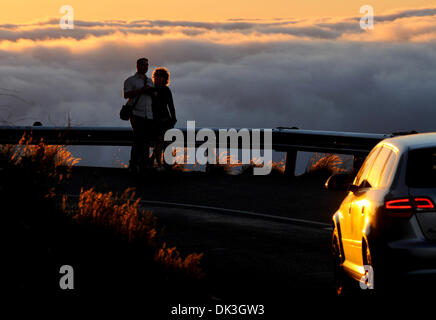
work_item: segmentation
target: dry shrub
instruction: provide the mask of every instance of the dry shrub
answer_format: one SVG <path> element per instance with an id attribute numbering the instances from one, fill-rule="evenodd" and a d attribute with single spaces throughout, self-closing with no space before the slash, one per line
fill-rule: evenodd
<path id="1" fill-rule="evenodd" d="M 11 160 L 15 152 L 16 146 L 14 145 L 0 145 L 0 168 L 6 168 L 11 165 Z"/>
<path id="2" fill-rule="evenodd" d="M 241 163 L 232 157 L 228 151 L 223 151 L 220 155 L 216 155 L 216 159 L 215 164 L 208 164 L 206 168 L 206 172 L 209 174 L 214 175 L 226 175 L 231 173 L 233 168 L 236 167 L 241 166 Z"/>
<path id="3" fill-rule="evenodd" d="M 282 161 L 271 161 L 266 164 L 267 166 L 271 166 L 271 170 L 270 175 L 275 175 L 279 176 L 284 174 L 285 166 L 284 160 L 280 160 Z M 254 168 L 257 167 L 259 168 L 264 166 L 263 165 L 260 161 L 260 159 L 250 159 L 250 164 L 244 165 L 243 164 L 241 174 L 244 175 L 254 175 Z"/>
<path id="4" fill-rule="evenodd" d="M 3 147 L 8 150 L 11 162 L 17 164 L 23 163 L 26 161 L 34 162 L 45 167 L 54 166 L 52 167 L 67 166 L 73 166 L 81 160 L 80 158 L 76 158 L 68 151 L 64 145 L 45 145 L 43 138 L 37 143 L 35 145 L 31 134 L 28 138 L 24 134 L 17 146 L 13 145 L 7 145 Z"/>
<path id="5" fill-rule="evenodd" d="M 175 247 L 168 248 L 165 242 L 155 256 L 155 261 L 165 266 L 169 270 L 177 272 L 181 272 L 189 276 L 196 278 L 202 278 L 203 274 L 200 267 L 200 262 L 203 256 L 203 252 L 199 254 L 195 253 L 190 254 L 183 259 L 180 254 Z"/>
<path id="6" fill-rule="evenodd" d="M 74 220 L 80 223 L 91 224 L 104 229 L 114 234 L 118 235 L 129 242 L 141 240 L 145 240 L 150 244 L 156 234 L 156 219 L 150 211 L 146 211 L 139 209 L 139 203 L 140 199 L 134 199 L 135 195 L 132 188 L 128 188 L 120 196 L 111 194 L 113 192 L 103 193 L 96 192 L 92 189 L 85 191 L 81 190 L 78 206 L 78 212 L 74 216 Z"/>
<path id="7" fill-rule="evenodd" d="M 140 199 L 135 199 L 135 194 L 132 188 L 128 188 L 120 196 L 110 193 L 102 193 L 96 192 L 92 189 L 85 191 L 82 190 L 79 200 L 78 211 L 73 218 L 76 222 L 86 225 L 95 226 L 125 240 L 143 245 L 147 245 L 146 249 L 150 249 L 153 251 L 154 261 L 164 266 L 165 269 L 171 272 L 181 273 L 190 277 L 201 278 L 202 274 L 199 264 L 203 254 L 191 253 L 183 259 L 175 247 L 167 248 L 166 244 L 160 245 L 156 239 L 157 230 L 156 226 L 157 220 L 150 211 L 141 210 L 139 206 Z"/>
<path id="8" fill-rule="evenodd" d="M 42 140 L 34 146 L 31 140 L 23 137 L 18 145 L 0 145 L 0 194 L 5 212 L 14 212 L 12 221 L 6 223 L 16 240 L 12 248 L 13 254 L 5 259 L 12 262 L 12 268 L 17 276 L 25 273 L 24 268 L 32 267 L 39 275 L 63 262 L 66 256 L 81 267 L 84 284 L 92 288 L 94 283 L 101 284 L 109 277 L 121 287 L 127 276 L 143 284 L 155 278 L 157 284 L 164 277 L 175 275 L 184 276 L 199 278 L 201 274 L 199 264 L 203 254 L 190 254 L 184 259 L 175 248 L 169 248 L 157 241 L 156 219 L 151 212 L 139 209 L 139 201 L 132 189 L 125 190 L 120 196 L 110 193 L 99 193 L 92 189 L 81 192 L 77 206 L 67 206 L 68 199 L 58 187 L 71 173 L 71 167 L 79 161 L 63 146 L 46 146 Z M 37 288 L 50 287 L 50 275 L 40 277 Z M 103 282 L 94 281 L 94 268 L 101 270 Z M 20 286 L 25 287 L 34 282 L 20 278 Z M 57 203 L 57 199 L 62 199 L 62 204 Z M 59 289 L 55 284 L 53 290 Z M 179 279 L 174 276 L 170 279 Z"/>
<path id="9" fill-rule="evenodd" d="M 57 262 L 56 258 L 63 252 L 68 236 L 68 227 L 71 221 L 69 217 L 62 211 L 55 196 L 60 194 L 71 172 L 72 166 L 79 161 L 63 146 L 46 145 L 42 140 L 33 144 L 32 138 L 23 136 L 18 145 L 0 145 L 0 200 L 4 217 L 4 224 L 7 228 L 9 253 L 5 257 L 12 278 L 17 279 L 17 287 L 26 288 L 46 288 L 51 281 L 47 271 L 54 269 Z M 39 277 L 25 276 L 26 268 L 32 269 Z"/>
<path id="10" fill-rule="evenodd" d="M 22 213 L 15 216 L 22 218 L 31 218 L 34 223 L 40 221 L 40 225 L 45 223 L 43 217 L 49 219 L 54 210 L 55 204 L 46 202 L 55 197 L 65 187 L 65 183 L 71 174 L 72 168 L 80 159 L 76 158 L 62 145 L 46 145 L 42 139 L 35 144 L 31 136 L 24 134 L 17 145 L 0 145 L 0 165 L 2 169 L 0 172 L 1 188 L 4 189 L 2 196 L 9 201 L 3 206 L 15 207 L 10 209 Z M 42 215 L 31 214 L 37 209 L 41 210 Z M 42 207 L 48 206 L 46 209 Z"/>
<path id="11" fill-rule="evenodd" d="M 11 169 L 23 169 L 30 173 L 33 178 L 39 177 L 42 180 L 49 178 L 52 182 L 59 183 L 70 176 L 72 166 L 76 165 L 81 159 L 75 157 L 68 151 L 64 145 L 46 145 L 42 139 L 37 144 L 33 144 L 33 137 L 24 135 L 17 145 L 0 145 L 0 164 L 2 168 Z M 37 178 L 35 182 L 41 182 Z"/>
<path id="12" fill-rule="evenodd" d="M 269 174 L 276 175 L 283 175 L 285 170 L 285 164 L 284 160 L 280 160 L 282 161 L 272 161 L 271 164 L 267 164 L 270 165 L 271 165 L 271 173 Z"/>
<path id="13" fill-rule="evenodd" d="M 182 148 L 177 147 L 179 148 L 174 148 L 172 151 L 172 156 L 175 157 L 175 163 L 171 165 L 167 168 L 169 168 L 173 171 L 178 172 L 185 172 L 190 171 L 186 166 L 187 160 L 188 162 L 188 156 L 186 150 L 188 149 L 183 147 L 183 152 L 182 155 L 177 155 L 177 152 L 180 152 L 180 148 L 181 150 Z M 162 159 L 162 163 L 166 163 L 163 157 Z M 161 155 L 164 156 L 164 153 Z"/>
<path id="14" fill-rule="evenodd" d="M 241 175 L 254 175 L 254 168 L 257 167 L 262 167 L 262 164 L 261 164 L 257 161 L 255 159 L 251 159 L 250 162 L 250 164 L 247 164 L 242 166 Z"/>
<path id="15" fill-rule="evenodd" d="M 315 153 L 311 160 L 311 164 L 309 169 L 309 173 L 330 174 L 344 172 L 345 170 L 340 167 L 343 163 L 343 161 L 338 155 L 334 154 L 324 154 L 326 155 Z"/>

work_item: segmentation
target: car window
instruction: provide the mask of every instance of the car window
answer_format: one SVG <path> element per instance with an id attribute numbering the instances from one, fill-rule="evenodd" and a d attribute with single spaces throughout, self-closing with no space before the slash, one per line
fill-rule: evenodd
<path id="1" fill-rule="evenodd" d="M 388 185 L 393 172 L 394 166 L 395 165 L 397 156 L 396 153 L 391 150 L 389 157 L 386 162 L 383 172 L 380 178 L 379 185 L 380 187 L 384 187 Z"/>
<path id="2" fill-rule="evenodd" d="M 379 146 L 378 148 L 373 149 L 368 156 L 364 162 L 355 179 L 355 180 L 354 184 L 358 186 L 364 186 L 364 183 L 374 161 L 380 150 Z"/>
<path id="3" fill-rule="evenodd" d="M 376 188 L 380 186 L 379 183 L 380 177 L 381 177 L 387 161 L 392 151 L 389 149 L 385 147 L 381 147 L 380 150 L 381 149 L 376 158 L 370 170 L 366 179 L 367 184 L 368 183 L 367 187 L 369 187 Z"/>
<path id="4" fill-rule="evenodd" d="M 436 148 L 423 148 L 409 151 L 406 175 L 406 183 L 409 187 L 413 187 L 420 188 L 418 187 L 429 188 L 436 187 Z"/>

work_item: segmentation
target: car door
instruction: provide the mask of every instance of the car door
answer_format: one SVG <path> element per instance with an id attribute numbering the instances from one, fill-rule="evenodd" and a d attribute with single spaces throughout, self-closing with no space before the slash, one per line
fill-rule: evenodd
<path id="1" fill-rule="evenodd" d="M 377 197 L 376 193 L 380 191 L 380 186 L 383 176 L 383 172 L 386 166 L 386 164 L 391 155 L 392 151 L 385 147 L 378 147 L 379 151 L 374 154 L 374 159 L 368 168 L 370 169 L 362 175 L 357 192 L 353 194 L 352 204 L 350 212 L 351 242 L 351 259 L 352 263 L 359 266 L 363 266 L 362 244 L 362 240 L 364 236 L 366 225 L 371 217 L 371 212 L 375 209 L 377 205 L 376 201 Z"/>
<path id="2" fill-rule="evenodd" d="M 353 233 L 354 233 L 356 228 L 355 223 L 355 217 L 352 213 L 354 204 L 361 196 L 362 190 L 359 189 L 354 192 L 350 191 L 347 196 L 343 202 L 343 206 L 341 206 L 341 235 L 345 258 L 346 261 L 351 262 L 357 261 L 355 257 L 354 258 L 356 244 Z M 362 185 L 363 181 L 365 181 L 371 167 L 380 148 L 375 147 L 370 153 L 367 157 L 357 175 L 352 185 L 358 186 Z"/>

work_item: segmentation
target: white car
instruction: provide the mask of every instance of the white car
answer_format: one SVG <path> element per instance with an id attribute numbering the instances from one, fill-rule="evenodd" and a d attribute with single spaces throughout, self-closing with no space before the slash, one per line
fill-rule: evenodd
<path id="1" fill-rule="evenodd" d="M 333 218 L 332 252 L 334 257 L 336 286 L 338 294 L 344 293 L 350 278 L 359 281 L 362 289 L 377 289 L 384 288 L 384 284 L 390 284 L 400 281 L 408 275 L 428 277 L 436 272 L 436 133 L 424 133 L 396 137 L 383 140 L 372 149 L 356 176 L 352 184 L 348 186 L 348 193 Z"/>

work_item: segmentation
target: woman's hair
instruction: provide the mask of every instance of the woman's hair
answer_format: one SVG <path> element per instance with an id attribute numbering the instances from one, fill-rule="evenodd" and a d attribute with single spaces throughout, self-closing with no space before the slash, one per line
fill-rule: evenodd
<path id="1" fill-rule="evenodd" d="M 166 81 L 165 86 L 169 85 L 170 81 L 170 74 L 168 70 L 166 68 L 162 67 L 154 70 L 152 77 L 154 82 L 155 80 L 155 78 L 159 76 L 163 76 Z"/>

